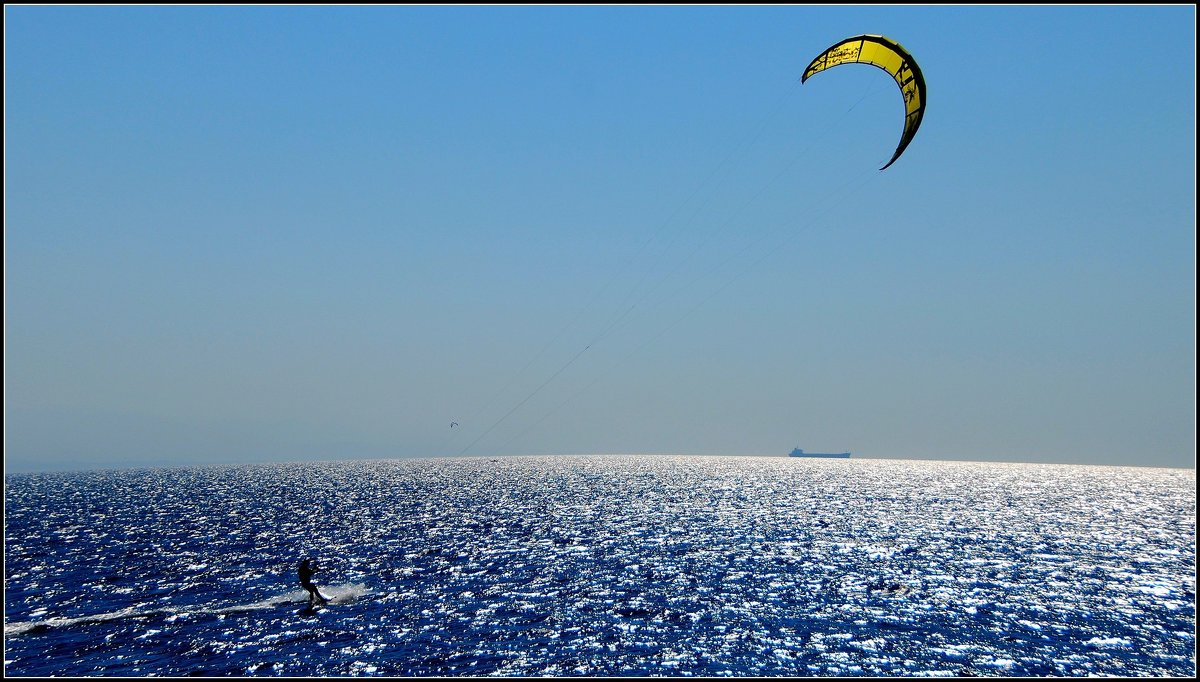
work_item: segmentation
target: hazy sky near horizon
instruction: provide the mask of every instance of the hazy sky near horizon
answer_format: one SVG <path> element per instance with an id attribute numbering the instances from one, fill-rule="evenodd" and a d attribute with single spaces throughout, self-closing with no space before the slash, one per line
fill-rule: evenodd
<path id="1" fill-rule="evenodd" d="M 1195 467 L 1196 7 L 1169 6 L 358 6 L 5 6 L 4 451 L 6 471 L 423 456 L 626 452 L 783 455 L 794 447 L 875 457 Z M 869 66 L 842 66 L 798 83 L 806 63 L 835 41 L 863 32 L 891 36 L 915 55 L 929 86 L 924 124 L 903 157 L 882 173 L 902 130 L 902 97 L 887 75 Z"/>

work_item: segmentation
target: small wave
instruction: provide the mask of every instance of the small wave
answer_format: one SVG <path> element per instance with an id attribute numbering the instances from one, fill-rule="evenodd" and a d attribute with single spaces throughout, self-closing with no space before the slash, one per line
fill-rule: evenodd
<path id="1" fill-rule="evenodd" d="M 75 617 L 55 617 L 37 621 L 6 623 L 4 630 L 6 636 L 16 635 L 78 625 L 90 624 L 110 621 L 153 617 L 172 613 L 169 609 L 138 610 L 130 608 L 113 612 Z"/>
<path id="2" fill-rule="evenodd" d="M 1100 648 L 1111 648 L 1130 647 L 1132 644 L 1130 640 L 1118 637 L 1110 637 L 1106 638 L 1098 637 L 1093 637 L 1085 642 L 1085 644 Z"/>
<path id="3" fill-rule="evenodd" d="M 331 603 L 337 604 L 350 603 L 362 597 L 372 593 L 372 589 L 364 584 L 339 584 L 319 588 L 322 593 L 329 599 Z M 307 592 L 300 591 L 302 601 L 307 601 Z"/>
<path id="4" fill-rule="evenodd" d="M 130 608 L 112 612 L 74 617 L 53 617 L 42 620 L 5 623 L 4 636 L 12 636 L 70 627 L 95 624 L 104 622 L 158 617 L 165 616 L 170 620 L 191 615 L 224 614 L 247 612 L 276 608 L 283 605 L 308 602 L 308 593 L 304 590 L 297 590 L 251 603 L 228 606 L 216 606 L 179 609 L 163 608 L 141 610 Z M 331 604 L 342 604 L 351 603 L 373 591 L 364 584 L 340 584 L 320 588 Z"/>

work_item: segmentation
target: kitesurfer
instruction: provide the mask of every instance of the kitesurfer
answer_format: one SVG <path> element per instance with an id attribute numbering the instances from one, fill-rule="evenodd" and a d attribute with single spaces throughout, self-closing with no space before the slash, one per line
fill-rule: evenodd
<path id="1" fill-rule="evenodd" d="M 319 569 L 315 560 L 311 562 L 307 559 L 303 559 L 300 564 L 298 570 L 299 579 L 301 584 L 309 593 L 309 608 L 312 608 L 315 599 L 319 599 L 321 603 L 327 603 L 329 600 L 320 594 L 317 587 L 312 582 L 312 577 Z"/>

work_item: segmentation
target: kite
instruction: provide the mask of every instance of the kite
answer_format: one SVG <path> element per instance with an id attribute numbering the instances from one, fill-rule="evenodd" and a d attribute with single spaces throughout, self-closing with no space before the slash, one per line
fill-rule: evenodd
<path id="1" fill-rule="evenodd" d="M 879 170 L 884 170 L 898 159 L 914 137 L 921 123 L 926 103 L 925 82 L 921 71 L 911 54 L 896 42 L 883 36 L 864 34 L 842 40 L 822 52 L 806 68 L 801 79 L 801 84 L 812 76 L 832 67 L 850 63 L 860 63 L 875 66 L 889 73 L 900 88 L 904 99 L 905 119 L 901 139 L 891 159 Z"/>

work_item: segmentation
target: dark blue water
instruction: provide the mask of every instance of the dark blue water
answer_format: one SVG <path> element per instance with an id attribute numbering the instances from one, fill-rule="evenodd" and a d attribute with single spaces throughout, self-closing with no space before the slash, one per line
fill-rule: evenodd
<path id="1" fill-rule="evenodd" d="M 808 460 L 796 458 L 598 456 L 440 459 L 19 475 L 5 477 L 5 673 L 9 675 L 521 675 L 800 675 L 1191 676 L 1195 671 L 1195 470 L 870 460 Z M 305 555 L 326 564 L 316 581 L 335 603 L 310 612 L 294 572 Z"/>

